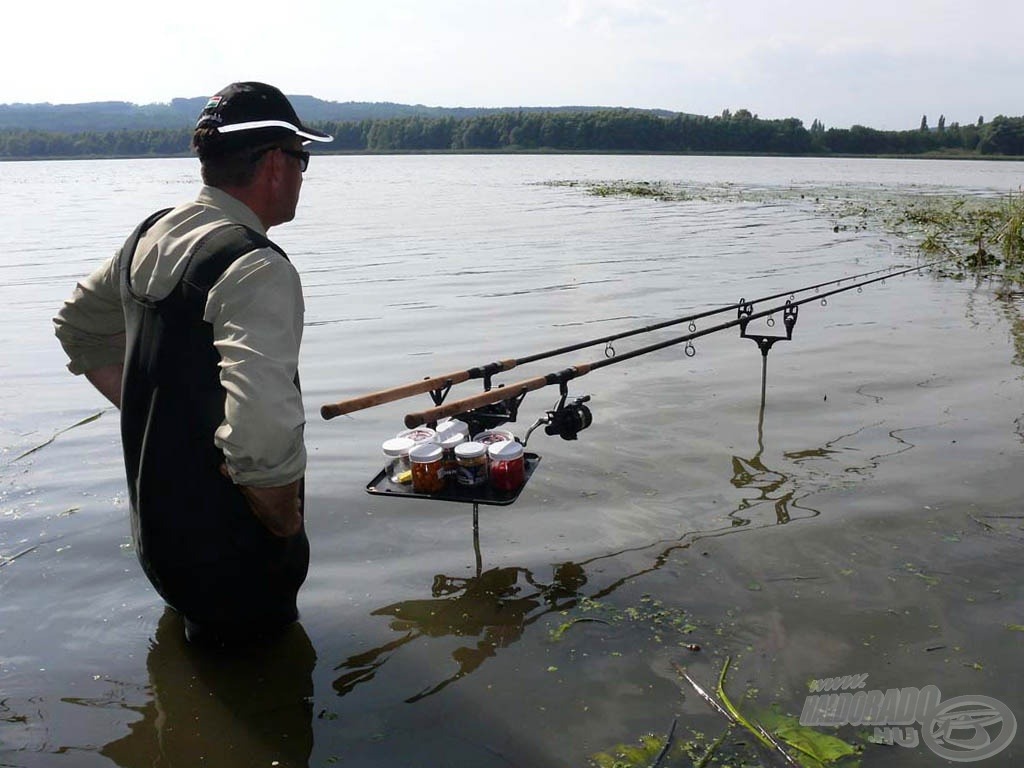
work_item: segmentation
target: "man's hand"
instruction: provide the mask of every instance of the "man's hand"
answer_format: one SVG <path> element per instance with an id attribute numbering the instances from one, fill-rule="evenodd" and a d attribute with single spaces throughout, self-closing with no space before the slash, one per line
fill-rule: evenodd
<path id="1" fill-rule="evenodd" d="M 123 364 L 115 364 L 93 369 L 84 373 L 86 377 L 94 387 L 120 410 L 121 404 L 121 397 L 123 370 Z"/>
<path id="2" fill-rule="evenodd" d="M 247 500 L 252 511 L 270 532 L 279 537 L 289 537 L 299 532 L 303 522 L 299 493 L 299 480 L 283 486 L 266 487 L 238 486 Z"/>

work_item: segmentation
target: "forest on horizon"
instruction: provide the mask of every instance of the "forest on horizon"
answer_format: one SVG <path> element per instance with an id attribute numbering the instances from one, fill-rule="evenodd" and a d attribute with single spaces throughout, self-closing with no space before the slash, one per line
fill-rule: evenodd
<path id="1" fill-rule="evenodd" d="M 816 119 L 808 129 L 798 118 L 763 119 L 743 108 L 711 117 L 658 110 L 588 107 L 489 109 L 427 107 L 383 103 L 327 102 L 308 96 L 290 96 L 305 122 L 335 136 L 333 143 L 316 145 L 319 153 L 527 151 L 674 153 L 740 153 L 798 155 L 857 155 L 1024 156 L 1024 117 L 999 116 L 967 125 L 947 124 L 943 115 L 932 125 L 924 115 L 918 128 L 891 132 L 858 125 L 847 128 L 827 127 Z M 188 156 L 192 123 L 206 101 L 202 99 L 174 99 L 170 104 L 138 106 L 120 102 L 73 105 L 0 105 L 0 159 Z"/>

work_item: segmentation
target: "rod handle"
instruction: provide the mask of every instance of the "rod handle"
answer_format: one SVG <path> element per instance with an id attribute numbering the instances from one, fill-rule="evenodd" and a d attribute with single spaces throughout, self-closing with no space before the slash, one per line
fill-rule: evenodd
<path id="1" fill-rule="evenodd" d="M 328 421 L 338 416 L 421 394 L 464 382 L 480 375 L 473 375 L 480 369 L 471 369 L 433 377 L 333 403 L 322 405 L 320 411 L 322 418 Z M 508 371 L 516 366 L 515 359 L 497 361 L 498 371 Z"/>

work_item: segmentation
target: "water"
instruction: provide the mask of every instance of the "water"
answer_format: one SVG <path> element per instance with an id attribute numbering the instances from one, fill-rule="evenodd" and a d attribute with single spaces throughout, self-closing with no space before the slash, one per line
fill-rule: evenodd
<path id="1" fill-rule="evenodd" d="M 590 394 L 595 424 L 572 443 L 535 432 L 529 443 L 544 459 L 516 505 L 481 508 L 474 536 L 471 506 L 370 497 L 362 489 L 379 468 L 379 445 L 426 396 L 323 422 L 319 405 L 407 381 L 534 352 L 812 283 L 915 261 L 906 245 L 878 230 L 835 230 L 813 199 L 830 194 L 1000 194 L 1019 189 L 1024 164 L 923 161 L 580 156 L 314 157 L 297 220 L 272 232 L 302 273 L 307 302 L 302 368 L 310 460 L 307 483 L 312 568 L 300 598 L 302 625 L 276 650 L 220 661 L 191 650 L 142 575 L 131 549 L 116 417 L 82 379 L 69 376 L 48 322 L 79 277 L 116 248 L 141 216 L 194 195 L 196 168 L 189 160 L 0 163 L 6 217 L 0 239 L 0 447 L 0 555 L 0 600 L 0 765 L 321 765 L 584 766 L 590 756 L 677 723 L 677 745 L 725 726 L 672 667 L 677 662 L 711 689 L 726 657 L 733 658 L 727 689 L 746 712 L 772 704 L 799 715 L 810 679 L 868 672 L 869 688 L 938 685 L 945 698 L 968 694 L 995 697 L 1024 717 L 1017 655 L 1023 606 L 1019 519 L 1022 394 L 1007 307 L 993 300 L 991 287 L 915 274 L 803 306 L 792 342 L 778 343 L 768 358 L 767 408 L 760 413 L 761 356 L 732 330 L 697 341 L 694 358 L 677 346 L 573 381 L 571 394 Z M 592 196 L 568 181 L 659 180 L 717 192 L 685 202 Z M 929 749 L 867 746 L 863 765 L 933 765 Z M 506 383 L 604 357 L 602 346 L 502 374 Z M 515 428 L 519 435 L 558 398 L 553 387 L 527 396 Z M 615 342 L 618 353 L 673 335 L 666 330 L 649 339 Z M 1021 747 L 1013 745 L 987 764 L 1014 765 Z M 54 434 L 100 411 L 102 417 L 64 432 Z M 725 754 L 754 754 L 729 742 Z M 664 765 L 687 765 L 673 752 Z"/>

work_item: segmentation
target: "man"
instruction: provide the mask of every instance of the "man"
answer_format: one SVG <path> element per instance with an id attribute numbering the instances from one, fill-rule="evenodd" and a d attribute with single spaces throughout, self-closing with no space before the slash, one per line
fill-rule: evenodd
<path id="1" fill-rule="evenodd" d="M 301 146 L 309 141 L 331 141 L 330 136 L 303 126 L 287 98 L 276 88 L 255 81 L 231 84 L 210 99 L 198 120 L 192 139 L 205 183 L 196 201 L 147 217 L 117 253 L 82 282 L 54 320 L 56 333 L 70 359 L 69 370 L 85 377 L 121 411 L 121 431 L 130 497 L 133 541 L 142 567 L 161 596 L 184 616 L 188 638 L 225 644 L 275 632 L 297 619 L 296 596 L 308 569 L 309 544 L 304 531 L 303 482 L 306 460 L 303 411 L 297 371 L 304 307 L 299 276 L 283 251 L 266 237 L 267 229 L 293 219 L 309 155 Z"/>

